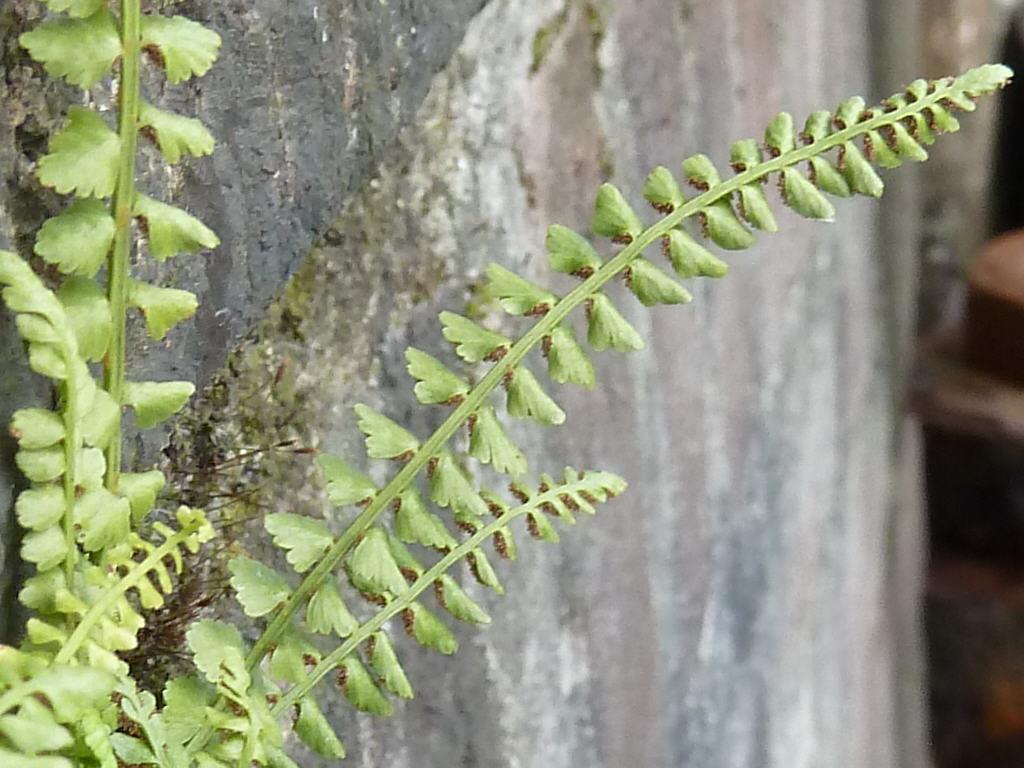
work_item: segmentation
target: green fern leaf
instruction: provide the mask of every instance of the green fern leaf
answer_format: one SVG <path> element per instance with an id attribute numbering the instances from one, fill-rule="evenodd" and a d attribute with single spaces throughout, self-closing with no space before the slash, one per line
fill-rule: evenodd
<path id="1" fill-rule="evenodd" d="M 93 199 L 75 200 L 65 212 L 44 222 L 36 238 L 35 253 L 49 263 L 53 264 L 65 274 L 74 274 L 92 278 L 103 264 L 114 238 L 115 225 L 104 203 Z"/>
<path id="2" fill-rule="evenodd" d="M 497 529 L 494 533 L 492 538 L 495 550 L 503 559 L 514 561 L 517 556 L 515 540 L 509 528 L 505 526 Z M 497 518 L 501 518 L 509 514 L 510 508 L 506 501 L 489 489 L 483 489 L 481 494 L 492 513 Z"/>
<path id="3" fill-rule="evenodd" d="M 334 759 L 343 759 L 346 755 L 345 748 L 324 716 L 312 695 L 307 695 L 298 705 L 298 717 L 295 722 L 295 733 L 303 742 L 321 756 Z"/>
<path id="4" fill-rule="evenodd" d="M 154 765 L 160 763 L 153 752 L 143 740 L 131 737 L 123 733 L 116 732 L 109 735 L 110 742 L 118 759 L 124 764 L 135 765 Z"/>
<path id="5" fill-rule="evenodd" d="M 728 200 L 719 200 L 702 209 L 699 214 L 704 234 L 720 247 L 730 250 L 739 250 L 746 249 L 754 245 L 756 241 L 754 236 L 735 214 Z"/>
<path id="6" fill-rule="evenodd" d="M 819 141 L 829 136 L 832 130 L 833 116 L 831 112 L 827 110 L 815 110 L 809 114 L 805 122 L 802 137 L 805 142 L 814 143 Z M 903 104 L 907 103 L 904 97 Z"/>
<path id="7" fill-rule="evenodd" d="M 408 362 L 408 372 L 417 381 L 414 392 L 419 402 L 426 405 L 435 404 L 459 404 L 469 390 L 469 384 L 461 377 L 455 374 L 433 357 L 411 346 L 406 351 L 405 355 Z"/>
<path id="8" fill-rule="evenodd" d="M 104 488 L 98 488 L 81 495 L 75 502 L 72 515 L 75 527 L 79 531 L 78 540 L 86 551 L 94 552 L 119 543 L 126 539 L 130 530 L 130 505 L 127 499 L 115 495 Z"/>
<path id="9" fill-rule="evenodd" d="M 836 197 L 847 198 L 853 194 L 846 180 L 837 168 L 827 159 L 820 156 L 816 156 L 809 159 L 810 181 L 824 191 Z"/>
<path id="10" fill-rule="evenodd" d="M 546 394 L 534 375 L 527 367 L 518 367 L 507 384 L 507 409 L 510 415 L 517 418 L 531 417 L 539 424 L 547 426 L 563 424 L 565 420 L 565 414 L 555 401 Z"/>
<path id="11" fill-rule="evenodd" d="M 684 198 L 676 181 L 671 172 L 663 166 L 657 166 L 648 176 L 643 189 L 643 196 L 658 212 L 666 214 L 671 212 L 684 203 Z"/>
<path id="12" fill-rule="evenodd" d="M 180 677 L 169 680 L 163 691 L 164 706 L 162 713 L 165 722 L 168 743 L 186 744 L 205 724 L 205 709 L 214 703 L 216 696 L 213 687 L 196 677 Z"/>
<path id="13" fill-rule="evenodd" d="M 369 648 L 368 655 L 371 667 L 382 681 L 387 689 L 396 695 L 408 699 L 412 699 L 414 695 L 413 690 L 400 664 L 389 636 L 384 632 L 375 632 L 368 641 Z"/>
<path id="14" fill-rule="evenodd" d="M 622 353 L 645 348 L 645 344 L 639 333 L 618 311 L 607 296 L 602 293 L 596 293 L 587 303 L 588 330 L 588 342 L 597 352 L 611 348 Z"/>
<path id="15" fill-rule="evenodd" d="M 368 455 L 372 458 L 394 458 L 398 459 L 412 455 L 419 449 L 419 443 L 413 435 L 390 419 L 363 404 L 357 404 L 353 407 L 359 419 L 358 427 L 366 436 L 366 446 Z"/>
<path id="16" fill-rule="evenodd" d="M 781 112 L 775 116 L 766 128 L 765 135 L 765 145 L 769 149 L 769 153 L 773 158 L 792 151 L 796 148 L 796 137 L 793 119 L 789 113 Z"/>
<path id="17" fill-rule="evenodd" d="M 475 363 L 485 360 L 500 359 L 511 345 L 511 340 L 502 335 L 486 329 L 466 318 L 451 312 L 445 311 L 440 314 L 444 337 L 456 345 L 456 354 L 466 362 Z"/>
<path id="18" fill-rule="evenodd" d="M 640 256 L 626 268 L 625 275 L 627 284 L 630 289 L 644 305 L 649 307 L 658 304 L 685 304 L 692 301 L 692 296 L 686 289 L 662 270 Z"/>
<path id="19" fill-rule="evenodd" d="M 88 278 L 73 276 L 64 281 L 57 294 L 64 307 L 68 322 L 76 338 L 79 353 L 87 360 L 97 362 L 103 359 L 106 354 L 112 330 L 112 319 L 110 306 L 103 288 Z"/>
<path id="20" fill-rule="evenodd" d="M 318 456 L 318 462 L 328 481 L 327 486 L 328 497 L 331 503 L 338 507 L 354 504 L 369 503 L 377 492 L 377 486 L 367 477 L 353 468 L 341 458 L 331 454 L 323 453 Z"/>
<path id="21" fill-rule="evenodd" d="M 903 163 L 898 155 L 886 142 L 877 130 L 867 130 L 863 138 L 863 142 L 871 162 L 887 170 L 898 167 Z"/>
<path id="22" fill-rule="evenodd" d="M 120 408 L 110 395 L 106 391 L 97 388 L 90 399 L 88 406 L 83 405 L 86 411 L 80 422 L 81 436 L 86 444 L 102 449 L 107 446 L 116 433 L 120 412 Z"/>
<path id="23" fill-rule="evenodd" d="M 111 740 L 114 726 L 102 717 L 99 710 L 86 710 L 81 719 L 75 726 L 81 740 L 92 753 L 91 757 L 100 768 L 119 768 Z"/>
<path id="24" fill-rule="evenodd" d="M 62 325 L 63 315 L 62 306 L 27 264 L 15 254 L 7 251 L 0 251 L 0 282 L 6 286 L 2 292 L 2 298 L 12 312 L 19 313 L 32 313 L 40 315 L 52 325 L 57 326 Z M 59 334 L 53 341 L 60 340 Z"/>
<path id="25" fill-rule="evenodd" d="M 63 516 L 65 509 L 65 501 L 63 489 L 57 486 L 38 486 L 26 490 L 19 494 L 15 504 L 15 511 L 19 525 L 28 530 L 33 531 L 43 530 L 57 524 Z"/>
<path id="26" fill-rule="evenodd" d="M 201 76 L 206 73 L 216 59 L 221 42 L 220 35 L 183 16 L 166 17 L 155 15 L 144 15 L 141 20 L 142 46 L 158 50 L 166 72 L 167 81 L 173 84 L 184 81 L 194 75 Z"/>
<path id="27" fill-rule="evenodd" d="M 363 591 L 378 594 L 389 592 L 395 596 L 407 590 L 407 583 L 398 566 L 390 550 L 386 533 L 377 526 L 367 531 L 346 562 L 346 567 L 355 587 Z"/>
<path id="28" fill-rule="evenodd" d="M 134 206 L 134 214 L 142 223 L 147 233 L 150 253 L 158 262 L 181 253 L 191 253 L 205 248 L 210 249 L 217 247 L 220 241 L 214 233 L 197 219 L 179 208 L 159 202 L 141 194 L 136 194 Z"/>
<path id="29" fill-rule="evenodd" d="M 435 583 L 435 593 L 438 603 L 455 618 L 469 623 L 482 624 L 488 624 L 491 620 L 487 613 L 467 595 L 453 578 L 446 574 L 442 574 Z"/>
<path id="30" fill-rule="evenodd" d="M 527 470 L 527 462 L 525 458 L 509 437 L 495 415 L 493 407 L 488 404 L 482 406 L 471 421 L 471 432 L 469 454 L 483 463 L 490 463 L 496 471 L 515 477 L 523 475 Z"/>
<path id="31" fill-rule="evenodd" d="M 718 186 L 721 182 L 721 176 L 711 160 L 705 154 L 696 154 L 684 159 L 682 166 L 683 175 L 691 186 L 700 191 L 706 191 L 713 187 Z"/>
<path id="32" fill-rule="evenodd" d="M 74 744 L 74 738 L 68 729 L 57 723 L 49 709 L 36 698 L 27 697 L 19 702 L 17 713 L 12 715 L 0 715 L 0 738 L 5 738 L 21 755 L 0 749 L 0 757 L 5 757 L 5 765 L 34 767 L 39 766 L 43 768 L 47 762 L 64 766 L 71 767 L 71 762 L 65 758 L 48 756 L 28 757 L 43 752 L 56 752 Z"/>
<path id="33" fill-rule="evenodd" d="M 45 768 L 52 766 L 71 768 L 72 760 L 53 753 L 69 747 L 75 739 L 72 733 L 83 734 L 88 726 L 84 721 L 89 712 L 97 712 L 107 705 L 114 686 L 115 678 L 99 669 L 48 663 L 40 654 L 28 654 L 7 646 L 0 646 L 0 757 L 5 765 Z M 88 759 L 87 753 L 83 748 L 77 756 Z"/>
<path id="34" fill-rule="evenodd" d="M 542 350 L 548 362 L 548 372 L 551 379 L 559 383 L 571 383 L 593 390 L 596 382 L 593 364 L 586 352 L 578 342 L 574 331 L 571 326 L 560 324 L 544 339 Z"/>
<path id="35" fill-rule="evenodd" d="M 39 160 L 38 175 L 41 182 L 61 193 L 74 193 L 82 197 L 105 197 L 112 194 L 116 185 L 118 160 L 120 151 L 120 140 L 117 134 L 109 128 L 100 116 L 89 110 L 81 107 L 71 107 L 68 111 L 68 125 L 50 141 L 50 152 Z"/>
<path id="36" fill-rule="evenodd" d="M 64 77 L 67 81 L 84 89 L 91 87 L 109 73 L 116 58 L 121 55 L 121 42 L 114 17 L 105 9 L 101 9 L 86 18 L 60 19 L 45 23 L 19 36 L 19 43 L 28 50 L 33 59 L 42 63 L 49 74 L 56 77 Z"/>
<path id="37" fill-rule="evenodd" d="M 55 526 L 43 530 L 30 532 L 23 537 L 20 553 L 22 559 L 35 565 L 40 572 L 46 571 L 62 563 L 69 553 L 67 540 L 60 528 Z"/>
<path id="38" fill-rule="evenodd" d="M 813 184 L 797 170 L 790 168 L 782 170 L 782 192 L 784 203 L 797 212 L 806 217 L 829 222 L 834 221 L 835 215 L 835 208 Z"/>
<path id="39" fill-rule="evenodd" d="M 724 277 L 728 270 L 728 266 L 682 230 L 673 229 L 666 234 L 663 248 L 667 253 L 675 271 L 680 277 L 685 278 L 700 276 L 716 278 Z"/>
<path id="40" fill-rule="evenodd" d="M 560 543 L 560 536 L 544 513 L 536 512 L 530 512 L 527 516 L 527 523 L 529 532 L 533 538 L 555 544 Z"/>
<path id="41" fill-rule="evenodd" d="M 158 470 L 154 470 L 143 473 L 123 473 L 120 478 L 119 487 L 120 494 L 129 500 L 133 524 L 137 525 L 148 513 L 154 506 L 157 494 L 164 486 L 166 481 L 163 473 Z"/>
<path id="42" fill-rule="evenodd" d="M 78 489 L 86 491 L 101 487 L 106 469 L 105 460 L 103 452 L 94 448 L 84 448 L 77 451 L 75 457 L 75 473 L 73 480 Z"/>
<path id="43" fill-rule="evenodd" d="M 51 11 L 58 12 L 66 11 L 71 16 L 77 18 L 89 17 L 99 9 L 103 4 L 104 0 L 41 0 Z"/>
<path id="44" fill-rule="evenodd" d="M 20 449 L 33 450 L 50 447 L 63 439 L 65 434 L 64 422 L 60 415 L 48 410 L 36 408 L 18 410 L 14 412 L 10 428 L 10 434 L 18 441 Z"/>
<path id="45" fill-rule="evenodd" d="M 303 573 L 314 565 L 334 543 L 334 539 L 324 523 L 309 517 L 288 513 L 276 513 L 265 516 L 264 525 L 273 538 L 275 545 L 287 551 L 286 559 L 298 573 Z"/>
<path id="46" fill-rule="evenodd" d="M 413 582 L 423 574 L 424 570 L 423 566 L 399 538 L 389 534 L 388 537 L 388 547 L 400 571 L 407 582 Z"/>
<path id="47" fill-rule="evenodd" d="M 354 656 L 350 656 L 343 660 L 339 668 L 339 685 L 343 693 L 353 706 L 362 711 L 385 717 L 393 715 L 393 708 L 390 702 L 382 693 L 370 674 L 360 660 Z"/>
<path id="48" fill-rule="evenodd" d="M 54 344 L 60 341 L 60 337 L 51 323 L 44 318 L 28 314 L 18 314 L 15 318 L 15 324 L 20 335 L 28 342 L 36 342 L 44 344 Z"/>
<path id="49" fill-rule="evenodd" d="M 430 497 L 433 502 L 443 507 L 450 508 L 457 519 L 474 526 L 479 518 L 487 514 L 489 510 L 486 505 L 448 451 L 444 451 L 439 457 L 430 475 Z"/>
<path id="50" fill-rule="evenodd" d="M 395 533 L 403 541 L 409 543 L 418 543 L 426 547 L 447 551 L 455 548 L 457 542 L 437 516 L 428 511 L 416 489 L 409 489 L 400 496 L 397 510 L 395 514 Z"/>
<path id="51" fill-rule="evenodd" d="M 441 620 L 418 602 L 414 602 L 403 613 L 403 622 L 408 634 L 422 645 L 447 655 L 455 653 L 458 648 L 458 643 L 451 631 Z"/>
<path id="52" fill-rule="evenodd" d="M 203 619 L 193 624 L 186 633 L 186 637 L 193 654 L 193 659 L 198 670 L 205 676 L 208 681 L 216 683 L 220 675 L 220 668 L 223 663 L 230 662 L 242 655 L 243 645 L 241 636 L 237 628 L 225 622 L 209 619 Z"/>
<path id="53" fill-rule="evenodd" d="M 555 224 L 549 227 L 545 240 L 550 265 L 555 271 L 586 278 L 602 265 L 602 261 L 594 249 L 587 240 L 574 231 L 564 226 Z"/>
<path id="54" fill-rule="evenodd" d="M 349 636 L 357 628 L 359 623 L 346 606 L 336 585 L 332 579 L 323 583 L 314 594 L 307 607 L 306 616 L 306 625 L 311 631 L 325 635 L 334 634 L 342 638 Z"/>
<path id="55" fill-rule="evenodd" d="M 20 471 L 32 482 L 43 483 L 55 480 L 63 475 L 67 468 L 65 454 L 62 446 L 51 446 L 44 449 L 34 450 L 23 449 L 18 451 L 15 456 L 16 463 Z"/>
<path id="56" fill-rule="evenodd" d="M 195 386 L 191 382 L 171 381 L 167 382 L 125 382 L 122 403 L 135 409 L 137 425 L 146 430 L 169 418 L 182 408 L 194 392 Z"/>
<path id="57" fill-rule="evenodd" d="M 843 101 L 836 110 L 834 119 L 840 128 L 844 128 L 852 126 L 861 121 L 865 111 L 866 103 L 862 97 L 858 96 L 853 96 Z"/>
<path id="58" fill-rule="evenodd" d="M 861 194 L 874 197 L 880 197 L 884 191 L 884 184 L 874 169 L 858 148 L 851 142 L 847 142 L 842 145 L 840 152 L 840 167 L 850 188 Z"/>
<path id="59" fill-rule="evenodd" d="M 140 310 L 144 317 L 150 338 L 161 341 L 170 329 L 182 321 L 194 315 L 198 305 L 197 298 L 193 293 L 184 290 L 154 286 L 143 281 L 129 280 L 128 305 Z"/>
<path id="60" fill-rule="evenodd" d="M 271 612 L 288 597 L 291 591 L 284 579 L 275 571 L 259 562 L 246 557 L 236 557 L 229 562 L 229 569 L 232 575 L 230 581 L 244 610 L 248 616 L 259 617 Z"/>
<path id="61" fill-rule="evenodd" d="M 485 553 L 479 549 L 475 549 L 465 557 L 474 577 L 479 583 L 490 588 L 499 595 L 504 594 L 504 589 L 499 580 Z"/>
<path id="62" fill-rule="evenodd" d="M 764 190 L 758 183 L 743 186 L 740 190 L 739 210 L 744 221 L 757 228 L 769 232 L 778 232 L 778 226 L 772 213 Z"/>
<path id="63" fill-rule="evenodd" d="M 485 271 L 490 283 L 488 289 L 491 296 L 497 299 L 506 312 L 513 315 L 543 315 L 557 302 L 557 296 L 522 278 L 500 265 L 490 264 Z"/>
<path id="64" fill-rule="evenodd" d="M 741 173 L 760 165 L 764 160 L 761 148 L 755 140 L 749 138 L 736 141 L 730 147 L 730 165 L 735 172 Z M 831 115 L 825 110 L 825 136 L 828 132 L 827 122 L 831 120 Z"/>
<path id="65" fill-rule="evenodd" d="M 268 667 L 268 671 L 274 678 L 292 684 L 300 683 L 308 678 L 306 665 L 318 663 L 320 656 L 319 651 L 291 626 L 271 655 Z"/>
<path id="66" fill-rule="evenodd" d="M 912 162 L 925 162 L 929 156 L 927 152 L 910 134 L 906 127 L 901 123 L 898 122 L 891 125 L 891 129 L 893 137 L 892 143 L 896 152 L 901 159 L 908 160 Z"/>
<path id="67" fill-rule="evenodd" d="M 56 344 L 36 343 L 30 343 L 28 348 L 30 369 L 41 375 L 56 380 L 65 380 L 68 375 L 68 368 L 65 357 L 61 352 L 60 346 Z"/>
<path id="68" fill-rule="evenodd" d="M 199 120 L 159 109 L 144 101 L 140 106 L 139 117 L 139 129 L 151 129 L 143 132 L 154 138 L 165 161 L 171 164 L 176 164 L 184 153 L 197 157 L 207 155 L 213 152 L 215 142 L 212 135 Z"/>
<path id="69" fill-rule="evenodd" d="M 5 672 L 0 678 L 0 689 L 16 689 L 16 695 L 4 695 L 5 702 L 16 701 L 38 694 L 52 712 L 58 723 L 74 723 L 86 710 L 96 709 L 108 699 L 113 690 L 115 679 L 110 675 L 100 670 L 59 664 L 48 664 L 37 656 L 28 654 L 7 646 L 0 646 L 0 668 Z"/>
<path id="70" fill-rule="evenodd" d="M 617 188 L 611 184 L 605 183 L 599 188 L 596 199 L 594 213 L 590 223 L 590 229 L 595 235 L 613 238 L 615 242 L 630 243 L 644 230 L 643 224 Z"/>

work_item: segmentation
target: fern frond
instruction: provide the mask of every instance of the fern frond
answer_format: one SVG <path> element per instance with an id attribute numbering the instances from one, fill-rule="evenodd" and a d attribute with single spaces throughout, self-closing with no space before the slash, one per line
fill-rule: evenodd
<path id="1" fill-rule="evenodd" d="M 449 311 L 440 315 L 445 337 L 456 345 L 456 354 L 468 362 L 496 361 L 468 392 L 438 379 L 434 396 L 457 390 L 459 401 L 439 428 L 424 443 L 382 415 L 357 405 L 371 458 L 399 458 L 405 466 L 371 496 L 352 492 L 369 503 L 292 593 L 248 655 L 247 664 L 252 670 L 291 624 L 293 617 L 397 499 L 405 500 L 418 474 L 446 459 L 444 447 L 462 425 L 489 419 L 487 397 L 502 384 L 509 388 L 508 411 L 513 416 L 531 415 L 541 423 L 558 424 L 565 417 L 522 361 L 538 345 L 546 355 L 551 378 L 593 386 L 593 366 L 565 320 L 581 304 L 587 312 L 589 345 L 596 350 L 611 348 L 621 352 L 643 348 L 643 340 L 602 290 L 607 282 L 622 274 L 643 304 L 684 303 L 690 298 L 685 289 L 642 257 L 647 248 L 658 245 L 679 277 L 723 277 L 728 266 L 680 227 L 686 219 L 696 218 L 704 238 L 727 250 L 747 249 L 756 241 L 752 228 L 770 232 L 778 228 L 762 185 L 774 176 L 784 204 L 806 217 L 831 220 L 835 208 L 822 192 L 843 198 L 853 192 L 877 196 L 883 185 L 871 162 L 888 165 L 921 160 L 935 133 L 958 128 L 951 111 L 973 109 L 973 98 L 1005 85 L 1012 73 L 1002 65 L 986 65 L 955 78 L 915 83 L 868 111 L 860 98 L 845 101 L 833 112 L 814 112 L 798 134 L 789 115 L 781 114 L 767 126 L 763 145 L 748 139 L 734 144 L 731 154 L 733 175 L 725 179 L 707 156 L 695 155 L 683 161 L 683 179 L 697 194 L 688 200 L 670 171 L 657 167 L 646 182 L 643 194 L 662 218 L 647 227 L 616 187 L 603 185 L 597 195 L 591 231 L 625 247 L 604 262 L 584 238 L 556 224 L 546 238 L 553 269 L 583 278 L 581 283 L 561 297 L 495 264 L 488 267 L 489 291 L 510 315 L 538 318 L 515 343 Z M 417 516 L 418 524 L 402 520 L 404 535 L 424 541 L 441 542 L 430 519 Z M 530 533 L 553 540 L 558 536 L 543 516 L 532 516 Z M 469 500 L 482 497 L 472 488 L 457 492 Z M 483 558 L 479 570 L 487 580 L 493 572 Z M 489 451 L 477 442 L 476 455 L 485 456 Z M 426 392 L 430 382 L 420 377 L 421 391 Z M 474 527 L 471 541 L 486 527 Z M 347 496 L 335 486 L 335 498 Z M 432 496 L 455 501 L 432 490 Z M 459 523 L 473 522 L 464 514 Z M 427 375 L 424 365 L 416 373 Z"/>
<path id="2" fill-rule="evenodd" d="M 575 522 L 571 511 L 595 512 L 593 506 L 623 492 L 626 482 L 609 472 L 578 472 L 568 468 L 561 484 L 544 475 L 535 493 L 517 486 L 514 494 L 524 499 L 515 507 L 492 501 L 487 510 L 498 516 L 490 522 L 477 521 L 469 536 L 455 546 L 452 538 L 419 533 L 409 534 L 408 529 L 422 530 L 420 521 L 427 513 L 417 495 L 407 494 L 395 516 L 401 518 L 403 508 L 409 507 L 414 522 L 398 526 L 410 540 L 436 549 L 441 556 L 427 568 L 396 538 L 377 526 L 368 530 L 345 562 L 345 570 L 354 588 L 382 605 L 371 618 L 352 627 L 348 611 L 339 600 L 333 609 L 324 604 L 336 600 L 328 597 L 316 608 L 328 625 L 340 623 L 340 646 L 326 654 L 304 639 L 298 626 L 291 624 L 271 653 L 269 673 L 289 687 L 285 692 L 272 694 L 271 716 L 278 719 L 295 706 L 297 721 L 310 720 L 306 733 L 295 727 L 302 740 L 322 754 L 337 756 L 344 749 L 333 733 L 327 738 L 312 691 L 318 681 L 333 673 L 345 695 L 356 708 L 380 715 L 391 715 L 392 707 L 383 690 L 410 699 L 413 692 L 385 628 L 390 619 L 400 618 L 407 633 L 424 646 L 448 655 L 458 649 L 455 637 L 438 616 L 419 601 L 423 593 L 431 589 L 440 608 L 458 620 L 478 624 L 491 621 L 486 612 L 469 597 L 449 572 L 462 560 L 469 562 L 473 575 L 490 568 L 481 548 L 485 541 L 499 535 L 510 536 L 508 525 L 521 517 L 544 519 L 553 515 L 570 525 Z M 293 545 L 306 540 L 306 526 L 287 519 L 288 534 L 283 537 Z M 246 594 L 257 585 L 237 579 L 236 587 Z M 204 657 L 196 660 L 201 669 L 211 669 L 213 664 Z M 285 518 L 277 517 L 270 526 L 280 533 Z M 337 623 L 331 616 L 332 610 L 341 610 L 346 619 Z M 336 587 L 330 582 L 320 588 L 336 594 Z M 306 629 L 320 631 L 311 625 L 307 613 Z M 435 531 L 439 521 L 426 527 Z M 218 633 L 235 633 L 227 627 Z M 301 547 L 291 546 L 290 555 Z M 248 706 L 240 697 L 235 702 Z M 234 639 L 229 645 L 239 648 Z"/>

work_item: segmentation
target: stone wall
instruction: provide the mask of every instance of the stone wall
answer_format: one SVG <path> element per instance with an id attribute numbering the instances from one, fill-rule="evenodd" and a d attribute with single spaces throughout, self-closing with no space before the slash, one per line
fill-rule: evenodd
<path id="1" fill-rule="evenodd" d="M 778 206 L 780 233 L 731 258 L 726 280 L 695 285 L 693 305 L 647 311 L 621 294 L 618 303 L 649 341 L 643 353 L 597 355 L 599 387 L 593 392 L 553 391 L 569 415 L 567 427 L 517 430 L 535 471 L 558 472 L 564 465 L 615 470 L 632 483 L 627 494 L 551 546 L 521 539 L 519 560 L 500 569 L 508 594 L 500 599 L 473 590 L 495 618 L 486 629 L 456 628 L 462 647 L 455 659 L 435 657 L 399 638 L 399 649 L 418 696 L 385 722 L 355 714 L 332 694 L 328 706 L 356 766 L 737 766 L 924 766 L 916 604 L 919 546 L 911 431 L 901 425 L 899 360 L 905 359 L 914 274 L 904 242 L 878 247 L 881 205 L 860 199 L 840 205 L 836 225 L 813 224 Z M 881 24 L 865 3 L 848 1 L 560 0 L 342 4 L 329 11 L 311 3 L 187 4 L 226 37 L 222 58 L 197 92 L 164 95 L 200 114 L 220 140 L 218 153 L 168 180 L 154 167 L 147 183 L 166 186 L 217 230 L 225 244 L 215 253 L 177 268 L 173 276 L 199 292 L 203 308 L 194 326 L 135 365 L 162 375 L 193 376 L 205 393 L 172 434 L 171 465 L 188 466 L 290 439 L 361 458 L 352 404 L 366 401 L 426 436 L 439 417 L 415 404 L 401 354 L 408 343 L 449 358 L 435 315 L 476 302 L 484 265 L 493 260 L 556 283 L 543 262 L 543 229 L 554 220 L 584 230 L 597 184 L 611 178 L 636 202 L 649 168 L 702 151 L 724 164 L 731 140 L 754 135 L 782 108 L 798 116 L 857 92 L 873 97 L 870 32 Z M 259 486 L 252 508 L 321 512 L 318 480 L 307 459 L 267 449 L 236 479 Z M 6 246 L 23 244 L 38 191 L 10 181 L 0 204 Z M 30 158 L 23 126 L 6 121 L 0 147 L 23 173 Z M 27 376 L 6 365 L 4 407 L 22 406 Z M 904 40 L 886 41 L 899 82 L 916 75 Z M 158 457 L 156 439 L 134 443 L 139 462 Z M 17 3 L 0 29 L 19 21 Z M 244 546 L 263 547 L 251 531 Z"/>

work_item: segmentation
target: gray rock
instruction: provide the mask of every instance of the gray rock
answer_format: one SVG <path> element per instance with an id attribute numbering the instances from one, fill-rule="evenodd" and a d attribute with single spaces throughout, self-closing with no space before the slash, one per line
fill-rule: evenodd
<path id="1" fill-rule="evenodd" d="M 519 536 L 519 562 L 496 564 L 509 594 L 499 600 L 457 574 L 495 619 L 487 629 L 455 627 L 462 648 L 453 660 L 419 649 L 395 627 L 396 643 L 417 695 L 386 722 L 353 712 L 329 686 L 319 696 L 358 766 L 715 766 L 922 766 L 918 713 L 918 659 L 913 645 L 916 539 L 893 533 L 920 514 L 893 468 L 899 424 L 890 350 L 902 344 L 888 320 L 903 294 L 881 290 L 887 261 L 907 257 L 876 246 L 877 204 L 841 201 L 836 225 L 807 222 L 776 205 L 782 233 L 730 258 L 732 273 L 721 282 L 695 284 L 693 306 L 643 309 L 619 286 L 610 294 L 649 342 L 644 353 L 596 355 L 599 387 L 590 393 L 547 384 L 569 415 L 561 430 L 511 425 L 535 473 L 558 473 L 564 465 L 615 470 L 631 481 L 629 492 L 550 546 Z M 432 37 L 421 50 L 440 65 L 424 101 L 390 112 L 388 99 L 369 107 L 396 51 L 361 42 L 347 71 L 344 24 L 365 23 L 374 3 L 321 29 L 308 9 L 231 21 L 222 5 L 212 25 L 243 29 L 191 104 L 221 138 L 219 154 L 188 166 L 177 199 L 204 216 L 226 243 L 205 262 L 185 263 L 177 277 L 199 289 L 204 307 L 194 329 L 176 332 L 171 349 L 138 364 L 163 373 L 176 365 L 203 383 L 315 238 L 320 241 L 172 436 L 169 469 L 184 473 L 201 459 L 214 481 L 248 493 L 249 513 L 285 510 L 322 514 L 339 530 L 353 513 L 326 508 L 311 461 L 273 447 L 287 438 L 362 460 L 352 404 L 365 401 L 426 437 L 444 414 L 415 404 L 401 353 L 410 343 L 454 363 L 435 319 L 439 310 L 478 307 L 482 268 L 494 260 L 565 290 L 572 282 L 550 274 L 544 262 L 543 229 L 554 220 L 584 231 L 596 185 L 611 177 L 638 206 L 645 174 L 657 163 L 676 170 L 683 156 L 704 151 L 724 166 L 731 139 L 757 135 L 781 108 L 797 116 L 868 88 L 867 13 L 863 3 L 764 0 L 741 4 L 639 0 L 633 3 L 494 0 L 473 17 L 456 52 Z M 326 27 L 334 68 L 293 51 L 292 33 L 313 41 Z M 242 539 L 250 551 L 270 556 L 255 524 Z M 224 462 L 241 448 L 261 449 L 240 468 Z M 515 334 L 526 325 L 492 314 L 487 320 Z M 362 124 L 345 116 L 345 101 L 365 111 Z M 466 2 L 436 18 L 469 18 Z M 900 574 L 898 606 L 890 596 L 889 573 Z M 385 152 L 376 131 L 401 131 Z M 392 468 L 375 462 L 368 470 L 382 480 Z M 346 155 L 353 136 L 366 154 Z M 322 764 L 300 750 L 302 766 Z M 372 181 L 358 181 L 378 161 Z"/>

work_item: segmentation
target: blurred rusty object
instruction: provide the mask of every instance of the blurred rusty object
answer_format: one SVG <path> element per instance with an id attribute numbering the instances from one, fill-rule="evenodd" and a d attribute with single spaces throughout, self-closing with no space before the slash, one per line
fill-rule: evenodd
<path id="1" fill-rule="evenodd" d="M 991 739 L 1000 741 L 1024 736 L 1024 678 L 994 677 L 988 681 L 988 689 L 985 697 L 983 719 L 986 736 Z"/>
<path id="2" fill-rule="evenodd" d="M 986 437 L 1000 437 L 1024 443 L 1024 387 L 968 364 L 970 342 L 965 340 L 963 331 L 957 327 L 947 326 L 934 331 L 920 340 L 917 367 L 912 397 L 912 408 L 926 426 L 940 427 L 958 433 Z M 1024 308 L 1020 319 L 1024 322 Z"/>
<path id="3" fill-rule="evenodd" d="M 989 241 L 983 248 L 970 271 L 966 330 L 966 361 L 971 366 L 1024 387 L 1024 230 L 1018 230 Z"/>
<path id="4" fill-rule="evenodd" d="M 930 692 L 934 757 L 937 768 L 1019 768 L 1024 765 L 1024 584 L 1024 394 L 1024 230 L 993 239 L 983 247 L 969 275 L 967 316 L 962 323 L 937 328 L 920 339 L 911 403 L 924 429 L 930 548 L 925 614 L 930 665 Z"/>

